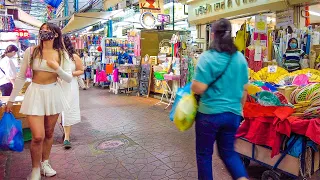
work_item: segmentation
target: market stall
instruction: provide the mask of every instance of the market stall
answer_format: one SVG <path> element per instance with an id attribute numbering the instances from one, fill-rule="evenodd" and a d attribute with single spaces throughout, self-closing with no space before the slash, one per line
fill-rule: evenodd
<path id="1" fill-rule="evenodd" d="M 268 68 L 264 68 L 256 73 L 251 70 L 250 73 L 251 82 L 248 87 L 248 100 L 244 107 L 244 119 L 237 133 L 236 150 L 243 158 L 245 164 L 249 165 L 250 161 L 254 161 L 271 169 L 266 171 L 262 175 L 262 179 L 273 179 L 277 180 L 288 176 L 295 177 L 309 177 L 319 169 L 320 121 L 320 71 L 312 69 L 306 69 L 289 73 L 280 67 L 276 66 L 276 69 Z"/>

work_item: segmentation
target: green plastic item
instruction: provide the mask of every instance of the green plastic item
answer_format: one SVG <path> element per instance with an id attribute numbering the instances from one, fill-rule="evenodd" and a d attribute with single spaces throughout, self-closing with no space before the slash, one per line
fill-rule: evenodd
<path id="1" fill-rule="evenodd" d="M 263 91 L 259 93 L 258 100 L 259 103 L 264 106 L 280 106 L 282 105 L 278 97 L 271 92 L 265 91 Z"/>
<path id="2" fill-rule="evenodd" d="M 255 81 L 251 84 L 253 84 L 259 87 L 265 86 L 265 83 L 261 81 Z"/>
<path id="3" fill-rule="evenodd" d="M 23 132 L 24 142 L 31 141 L 32 139 L 32 134 L 30 128 L 27 128 L 23 129 Z"/>
<path id="4" fill-rule="evenodd" d="M 164 75 L 168 73 L 161 71 L 159 72 L 154 72 L 154 77 L 158 80 L 164 80 Z"/>

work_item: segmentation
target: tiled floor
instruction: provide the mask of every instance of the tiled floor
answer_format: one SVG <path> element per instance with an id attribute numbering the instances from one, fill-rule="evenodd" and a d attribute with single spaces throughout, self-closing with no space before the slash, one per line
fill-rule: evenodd
<path id="1" fill-rule="evenodd" d="M 196 179 L 197 171 L 195 159 L 194 130 L 182 133 L 176 130 L 173 124 L 169 121 L 168 116 L 169 111 L 163 110 L 164 106 L 153 106 L 158 101 L 150 98 L 148 99 L 131 96 L 117 95 L 112 95 L 106 90 L 92 88 L 86 91 L 81 91 L 81 106 L 82 122 L 74 126 L 72 130 L 72 137 L 73 149 L 65 151 L 62 147 L 62 132 L 59 126 L 56 127 L 55 136 L 55 142 L 52 149 L 51 160 L 52 165 L 58 173 L 55 177 L 42 179 L 61 179 L 80 180 L 88 179 L 92 180 L 99 179 L 103 180 L 108 179 L 112 180 L 119 179 L 144 179 L 148 180 L 159 179 Z M 31 166 L 28 143 L 26 145 L 25 151 L 21 153 L 0 153 L 0 179 L 24 179 L 29 174 Z M 213 165 L 215 180 L 227 180 L 231 179 L 218 157 L 214 156 Z M 264 168 L 256 166 L 249 167 L 250 179 L 259 179 Z"/>

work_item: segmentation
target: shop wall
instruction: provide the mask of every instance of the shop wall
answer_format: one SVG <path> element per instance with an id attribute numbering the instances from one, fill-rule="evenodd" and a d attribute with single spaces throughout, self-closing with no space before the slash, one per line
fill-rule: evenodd
<path id="1" fill-rule="evenodd" d="M 286 0 L 209 0 L 205 1 L 192 1 L 189 5 L 188 11 L 189 15 L 188 19 L 191 24 L 206 24 L 221 18 L 229 18 L 246 15 L 254 14 L 262 12 L 266 12 L 271 11 L 273 12 L 282 10 L 287 9 L 287 5 Z"/>
<path id="2" fill-rule="evenodd" d="M 158 56 L 159 50 L 159 44 L 163 39 L 167 39 L 170 40 L 175 32 L 173 31 L 142 31 L 141 34 L 141 54 L 143 58 L 147 53 L 150 56 Z"/>

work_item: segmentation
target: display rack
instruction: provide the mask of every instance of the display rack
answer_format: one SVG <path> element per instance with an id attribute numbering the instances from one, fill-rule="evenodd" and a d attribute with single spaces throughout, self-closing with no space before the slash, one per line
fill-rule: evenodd
<path id="1" fill-rule="evenodd" d="M 138 84 L 139 80 L 138 77 L 139 69 L 139 65 L 120 65 L 119 68 L 120 81 L 119 84 L 119 90 L 122 91 L 128 95 L 134 92 L 135 89 L 138 90 Z"/>

